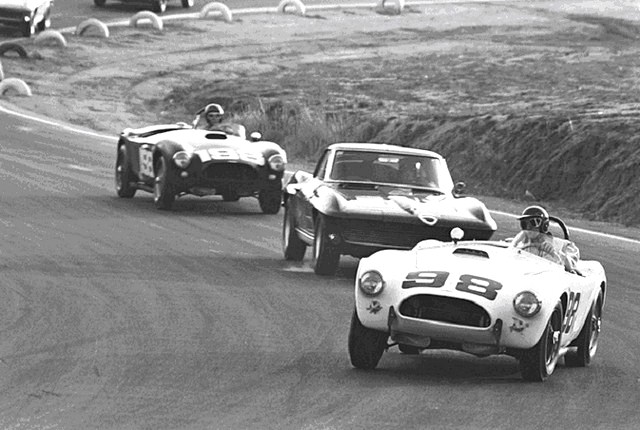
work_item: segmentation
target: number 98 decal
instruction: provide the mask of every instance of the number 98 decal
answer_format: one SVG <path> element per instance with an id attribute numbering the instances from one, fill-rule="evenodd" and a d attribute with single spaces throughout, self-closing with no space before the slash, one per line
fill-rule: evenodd
<path id="1" fill-rule="evenodd" d="M 482 277 L 466 274 L 460 276 L 455 288 L 457 290 L 481 296 L 489 300 L 494 300 L 497 295 L 497 291 L 502 288 L 502 284 L 494 280 Z M 419 287 L 439 288 L 445 285 L 446 281 L 449 276 L 449 272 L 435 271 L 425 271 L 421 272 L 412 272 L 408 274 L 402 285 L 403 289 Z"/>

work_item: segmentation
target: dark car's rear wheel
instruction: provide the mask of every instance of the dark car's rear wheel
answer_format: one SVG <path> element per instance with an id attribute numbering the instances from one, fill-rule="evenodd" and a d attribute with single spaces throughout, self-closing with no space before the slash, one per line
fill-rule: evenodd
<path id="1" fill-rule="evenodd" d="M 575 342 L 578 350 L 569 352 L 565 356 L 565 365 L 575 367 L 585 367 L 589 365 L 596 353 L 598 345 L 598 340 L 601 328 L 602 318 L 602 302 L 603 294 L 601 290 L 596 300 L 592 305 L 584 324 Z"/>
<path id="2" fill-rule="evenodd" d="M 272 187 L 260 191 L 258 197 L 260 207 L 263 213 L 268 214 L 276 214 L 279 212 L 282 202 L 282 191 L 280 187 Z"/>
<path id="3" fill-rule="evenodd" d="M 194 6 L 194 0 L 182 0 L 182 6 L 185 8 L 190 8 Z"/>
<path id="4" fill-rule="evenodd" d="M 355 308 L 352 315 L 350 330 L 348 337 L 348 348 L 351 362 L 354 367 L 367 370 L 374 369 L 377 365 L 387 345 L 388 334 L 380 331 L 369 329 L 362 324 L 359 319 Z"/>
<path id="5" fill-rule="evenodd" d="M 160 156 L 155 166 L 156 175 L 154 181 L 154 201 L 156 208 L 164 210 L 170 210 L 175 200 L 175 194 L 170 183 L 168 167 L 168 163 L 164 156 Z"/>
<path id="6" fill-rule="evenodd" d="M 539 382 L 543 381 L 553 373 L 559 358 L 559 354 L 561 337 L 561 330 L 563 315 L 561 303 L 558 302 L 548 321 L 544 331 L 538 343 L 532 348 L 523 352 L 519 362 L 522 377 L 526 380 Z"/>
<path id="7" fill-rule="evenodd" d="M 322 214 L 318 214 L 315 225 L 314 234 L 313 257 L 313 266 L 315 274 L 324 275 L 333 275 L 337 270 L 340 257 L 340 253 L 335 244 L 332 243 L 332 236 L 331 227 L 326 217 Z"/>
<path id="8" fill-rule="evenodd" d="M 167 5 L 167 0 L 153 0 L 152 3 L 152 11 L 156 13 L 163 13 L 166 11 Z"/>
<path id="9" fill-rule="evenodd" d="M 105 6 L 106 2 L 106 0 L 94 0 L 94 4 L 98 7 L 102 7 Z"/>
<path id="10" fill-rule="evenodd" d="M 126 149 L 125 145 L 121 145 L 118 147 L 115 171 L 115 187 L 118 196 L 124 198 L 132 198 L 136 192 L 136 188 L 131 186 L 130 184 L 134 179 L 126 153 Z"/>
<path id="11" fill-rule="evenodd" d="M 282 243 L 283 246 L 284 256 L 286 260 L 295 261 L 303 261 L 306 250 L 306 245 L 298 236 L 295 230 L 295 224 L 294 213 L 286 205 L 283 220 Z"/>

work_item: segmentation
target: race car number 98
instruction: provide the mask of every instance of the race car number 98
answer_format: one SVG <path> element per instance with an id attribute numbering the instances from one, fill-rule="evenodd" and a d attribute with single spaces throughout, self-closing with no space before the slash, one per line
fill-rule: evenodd
<path id="1" fill-rule="evenodd" d="M 489 300 L 494 300 L 497 295 L 497 291 L 502 288 L 502 284 L 496 281 L 487 278 L 466 274 L 460 276 L 456 285 L 456 290 L 462 291 L 481 296 Z M 419 287 L 438 288 L 444 286 L 449 276 L 449 272 L 435 271 L 429 271 L 425 272 L 412 272 L 408 274 L 406 279 L 401 286 L 404 289 Z"/>

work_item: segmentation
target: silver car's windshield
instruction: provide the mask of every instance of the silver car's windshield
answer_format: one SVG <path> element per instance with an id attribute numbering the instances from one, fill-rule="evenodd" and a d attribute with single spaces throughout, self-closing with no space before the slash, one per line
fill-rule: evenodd
<path id="1" fill-rule="evenodd" d="M 335 153 L 332 167 L 329 173 L 329 179 L 339 181 L 368 182 L 396 186 L 442 190 L 452 190 L 453 182 L 445 162 L 443 159 L 422 155 L 344 150 L 340 150 Z"/>

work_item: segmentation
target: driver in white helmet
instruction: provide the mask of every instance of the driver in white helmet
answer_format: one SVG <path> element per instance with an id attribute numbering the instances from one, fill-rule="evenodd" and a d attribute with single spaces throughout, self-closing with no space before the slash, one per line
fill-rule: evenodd
<path id="1" fill-rule="evenodd" d="M 521 230 L 512 241 L 512 246 L 529 252 L 564 266 L 566 270 L 573 273 L 577 272 L 576 266 L 580 257 L 579 250 L 573 242 L 568 240 L 553 237 L 548 231 L 550 219 L 546 210 L 539 206 L 529 206 L 524 210 L 522 214 L 518 219 L 520 223 Z"/>

